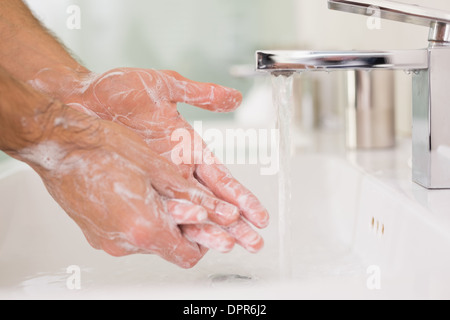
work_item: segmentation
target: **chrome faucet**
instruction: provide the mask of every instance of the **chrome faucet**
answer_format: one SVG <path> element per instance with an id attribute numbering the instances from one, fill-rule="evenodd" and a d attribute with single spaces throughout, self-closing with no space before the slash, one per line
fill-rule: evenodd
<path id="1" fill-rule="evenodd" d="M 297 72 L 310 71 L 351 70 L 363 70 L 382 69 L 411 71 L 413 79 L 413 129 L 412 138 L 413 160 L 413 181 L 429 189 L 450 189 L 450 82 L 447 82 L 450 76 L 450 14 L 437 10 L 392 1 L 378 0 L 352 0 L 327 0 L 330 9 L 372 16 L 375 9 L 381 18 L 430 27 L 428 48 L 416 50 L 390 51 L 354 51 L 332 52 L 297 51 L 257 51 L 257 70 L 277 74 L 289 75 Z"/>

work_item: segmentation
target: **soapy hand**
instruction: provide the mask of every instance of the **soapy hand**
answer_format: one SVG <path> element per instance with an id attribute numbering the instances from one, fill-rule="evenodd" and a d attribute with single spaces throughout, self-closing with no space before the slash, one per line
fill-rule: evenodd
<path id="1" fill-rule="evenodd" d="M 188 227 L 193 224 L 205 223 L 208 217 L 220 216 L 239 217 L 239 212 L 236 207 L 212 196 L 185 179 L 177 166 L 149 149 L 140 136 L 124 126 L 84 114 L 45 96 L 16 80 L 0 67 L 0 132 L 0 149 L 17 159 L 28 163 L 41 177 L 51 195 L 79 226 L 92 246 L 116 256 L 138 253 L 157 254 L 169 261 L 186 268 L 191 267 L 199 261 L 206 251 L 195 239 L 196 234 L 191 231 L 184 232 L 179 225 Z M 229 234 L 214 224 L 206 230 L 216 239 L 223 251 L 231 250 L 235 241 Z"/>
<path id="2" fill-rule="evenodd" d="M 156 254 L 169 261 L 185 268 L 192 267 L 200 260 L 207 250 L 194 242 L 195 234 L 188 238 L 192 231 L 183 232 L 179 227 L 179 223 L 188 229 L 191 224 L 205 223 L 208 216 L 227 214 L 236 217 L 237 211 L 235 207 L 207 194 L 182 177 L 178 168 L 164 158 L 151 151 L 138 135 L 126 128 L 112 122 L 86 116 L 68 107 L 62 106 L 67 109 L 63 115 L 53 118 L 46 112 L 46 120 L 50 119 L 53 124 L 52 135 L 18 152 L 17 157 L 27 162 L 39 173 L 51 195 L 80 227 L 88 241 L 94 248 L 101 249 L 114 256 L 120 256 L 139 253 L 148 254 Z M 217 227 L 211 225 L 208 230 L 220 244 L 221 251 L 230 251 L 234 244 L 234 240 L 229 234 Z"/>
<path id="3" fill-rule="evenodd" d="M 0 71 L 0 149 L 29 164 L 40 174 L 48 189 L 57 201 L 80 226 L 91 244 L 114 255 L 137 253 L 155 253 L 186 268 L 194 265 L 206 251 L 205 247 L 228 253 L 236 242 L 255 253 L 262 247 L 262 239 L 247 222 L 262 228 L 268 224 L 268 215 L 257 199 L 231 176 L 222 164 L 201 164 L 195 151 L 193 160 L 181 165 L 170 162 L 178 141 L 171 141 L 172 133 L 177 130 L 186 130 L 194 136 L 193 130 L 179 115 L 176 109 L 177 102 L 184 102 L 213 111 L 231 111 L 240 104 L 241 96 L 238 92 L 218 86 L 192 82 L 173 72 L 136 69 L 116 69 L 99 76 L 91 73 L 78 63 L 56 39 L 40 25 L 23 1 L 0 1 L 0 55 L 5 72 Z M 28 90 L 21 82 L 28 82 L 38 91 Z M 208 151 L 201 142 L 202 151 Z"/>
<path id="4" fill-rule="evenodd" d="M 123 68 L 110 71 L 102 75 L 88 74 L 75 81 L 71 77 L 66 81 L 59 80 L 60 92 L 65 91 L 63 101 L 68 105 L 87 114 L 124 125 L 139 134 L 151 149 L 168 160 L 172 159 L 179 141 L 172 139 L 174 131 L 185 130 L 192 136 L 191 141 L 202 141 L 191 145 L 191 160 L 178 165 L 183 177 L 204 191 L 238 207 L 242 216 L 237 220 L 231 215 L 210 215 L 207 224 L 198 224 L 182 225 L 183 232 L 192 239 L 209 248 L 220 249 L 221 241 L 212 235 L 211 228 L 219 226 L 236 240 L 236 242 L 251 252 L 258 252 L 263 245 L 263 240 L 248 222 L 259 228 L 265 228 L 268 223 L 268 213 L 255 196 L 241 184 L 233 178 L 225 166 L 219 163 L 209 151 L 201 139 L 177 111 L 177 103 L 185 103 L 215 112 L 225 112 L 232 111 L 238 107 L 243 97 L 238 91 L 212 84 L 199 83 L 187 79 L 172 71 L 163 71 Z M 42 84 L 51 82 L 53 70 L 43 70 L 32 83 L 37 88 L 45 91 Z M 201 145 L 201 150 L 194 150 L 197 145 Z"/>

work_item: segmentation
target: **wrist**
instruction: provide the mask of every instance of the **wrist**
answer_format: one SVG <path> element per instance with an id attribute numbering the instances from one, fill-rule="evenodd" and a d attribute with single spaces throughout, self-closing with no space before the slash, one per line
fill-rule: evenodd
<path id="1" fill-rule="evenodd" d="M 95 148 L 101 143 L 102 136 L 99 132 L 99 120 L 76 111 L 56 99 L 49 97 L 38 92 L 27 85 L 15 79 L 0 68 L 0 117 L 0 149 L 15 158 L 25 162 L 37 170 L 50 169 L 49 162 L 53 159 L 48 157 L 46 150 L 53 151 L 53 156 L 57 156 L 58 159 L 63 158 L 65 154 L 71 153 L 77 150 Z M 55 150 L 59 150 L 58 155 Z"/>
<path id="2" fill-rule="evenodd" d="M 94 149 L 101 146 L 101 136 L 97 119 L 85 115 L 76 111 L 57 100 L 53 100 L 46 108 L 39 110 L 38 114 L 29 120 L 28 127 L 32 127 L 32 131 L 22 136 L 27 144 L 22 144 L 20 148 L 11 155 L 19 160 L 23 161 L 30 165 L 36 172 L 40 173 L 52 171 L 61 166 L 68 157 L 84 150 Z"/>
<path id="3" fill-rule="evenodd" d="M 63 165 L 68 157 L 83 151 L 99 148 L 102 144 L 104 135 L 102 134 L 101 125 L 97 118 L 90 117 L 71 108 L 57 100 L 51 100 L 48 105 L 44 106 L 35 112 L 34 117 L 22 118 L 22 130 L 19 143 L 15 144 L 14 151 L 7 153 L 11 156 L 30 165 L 39 174 L 52 171 Z"/>
<path id="4" fill-rule="evenodd" d="M 26 147 L 40 136 L 41 131 L 36 130 L 36 117 L 45 110 L 52 104 L 52 100 L 48 97 L 40 94 L 33 90 L 23 83 L 17 80 L 0 67 L 0 95 L 3 99 L 0 99 L 0 149 L 8 153 L 13 152 Z"/>

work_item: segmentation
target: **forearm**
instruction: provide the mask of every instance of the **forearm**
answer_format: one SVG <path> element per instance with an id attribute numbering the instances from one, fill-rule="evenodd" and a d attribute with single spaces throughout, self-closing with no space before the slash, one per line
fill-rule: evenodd
<path id="1" fill-rule="evenodd" d="M 82 77 L 90 72 L 77 62 L 60 42 L 48 32 L 32 14 L 26 5 L 20 0 L 9 0 L 0 2 L 0 60 L 4 68 L 15 77 L 20 80 L 26 82 L 35 80 L 43 70 L 51 70 L 51 76 L 41 88 L 46 93 L 63 101 L 65 93 L 63 89 L 72 85 L 71 83 L 64 83 L 70 79 Z"/>
<path id="2" fill-rule="evenodd" d="M 5 70 L 0 67 L 0 149 L 8 153 L 13 153 L 21 149 L 28 147 L 34 141 L 40 140 L 44 129 L 39 127 L 44 124 L 39 122 L 40 118 L 53 102 L 50 98 L 38 94 L 30 89 L 24 84 L 14 78 Z"/>
<path id="3" fill-rule="evenodd" d="M 44 159 L 30 157 L 29 151 L 43 145 L 56 145 L 66 153 L 79 149 L 96 147 L 100 138 L 97 134 L 98 128 L 97 119 L 82 114 L 64 105 L 57 100 L 41 94 L 26 84 L 16 79 L 0 66 L 0 150 L 19 160 L 26 162 L 38 171 L 45 169 L 43 163 Z"/>

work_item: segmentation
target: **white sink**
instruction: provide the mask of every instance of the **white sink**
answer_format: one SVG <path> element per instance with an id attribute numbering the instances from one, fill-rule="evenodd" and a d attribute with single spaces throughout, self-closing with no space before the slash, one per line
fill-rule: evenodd
<path id="1" fill-rule="evenodd" d="M 265 250 L 255 256 L 237 247 L 230 255 L 211 252 L 193 269 L 184 270 L 170 264 L 155 256 L 140 255 L 116 258 L 91 248 L 78 228 L 48 195 L 38 176 L 27 166 L 12 160 L 0 164 L 0 295 L 1 299 L 68 298 L 216 299 L 323 299 L 450 298 L 450 191 L 428 191 L 412 183 L 408 163 L 410 141 L 395 150 L 345 153 L 339 152 L 305 152 L 293 158 L 292 278 L 282 279 L 279 275 L 277 213 L 277 176 L 260 176 L 259 166 L 245 165 L 230 166 L 234 175 L 260 198 L 272 214 L 272 225 L 262 232 L 266 242 Z M 79 267 L 81 289 L 69 287 L 73 276 L 71 266 Z"/>

